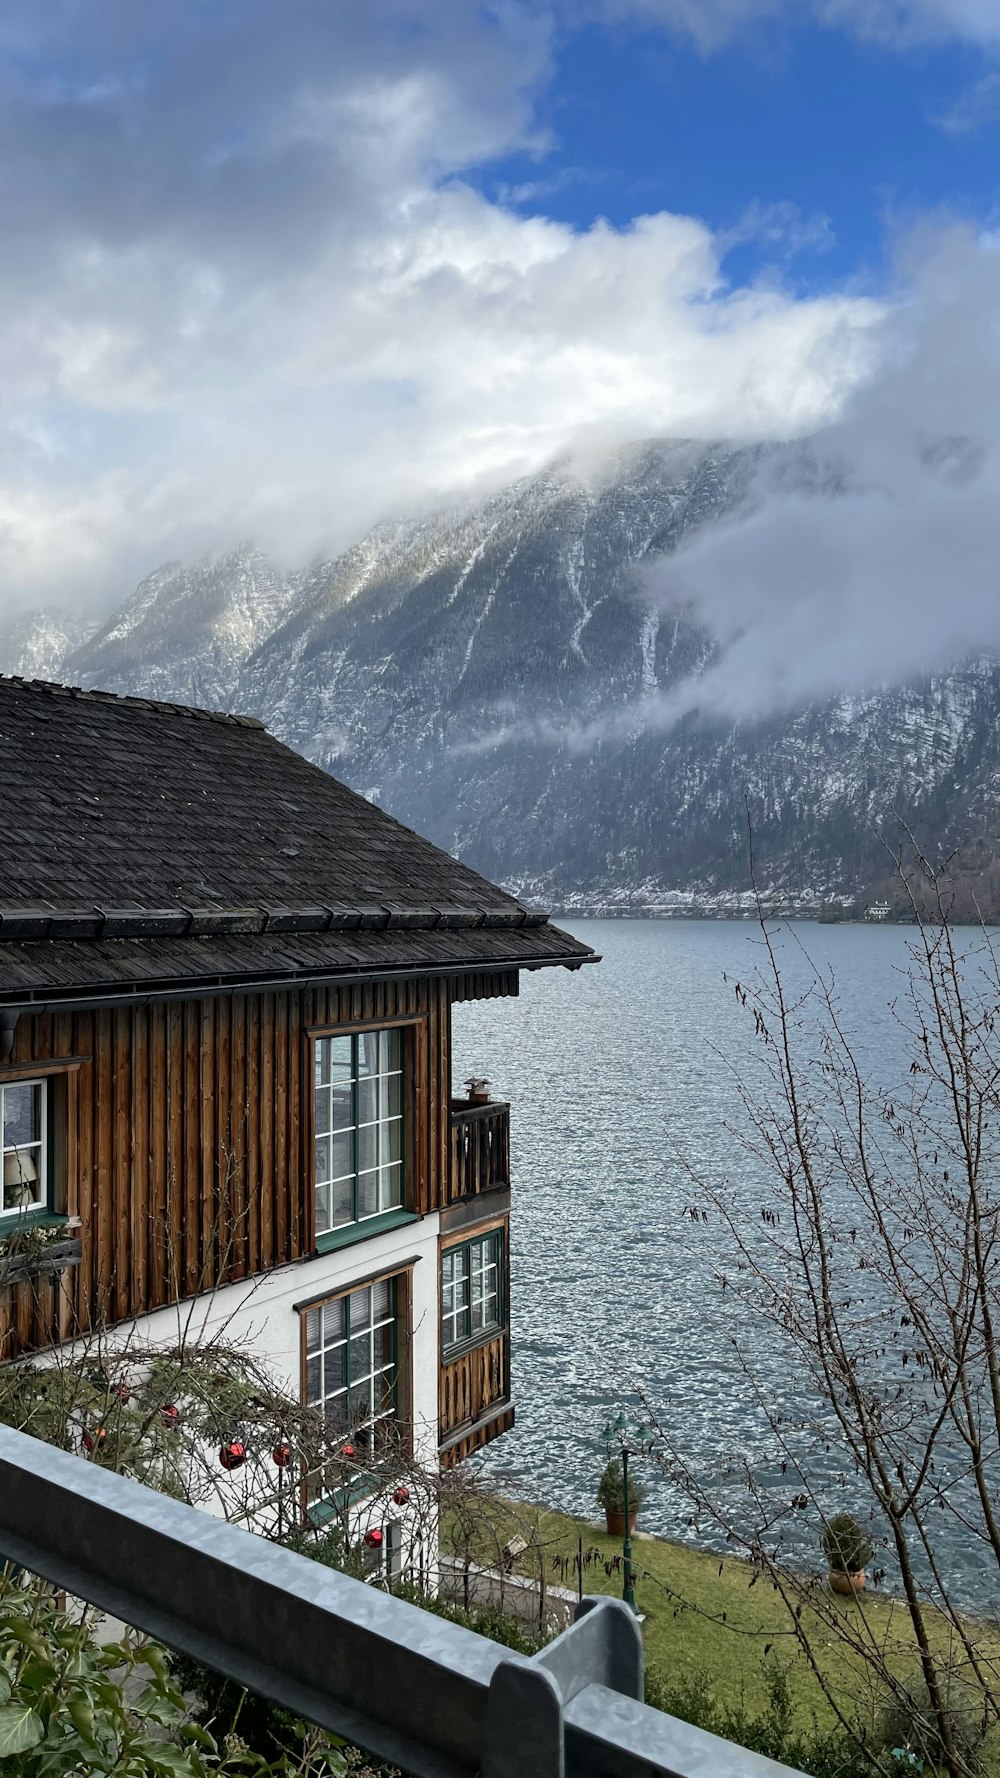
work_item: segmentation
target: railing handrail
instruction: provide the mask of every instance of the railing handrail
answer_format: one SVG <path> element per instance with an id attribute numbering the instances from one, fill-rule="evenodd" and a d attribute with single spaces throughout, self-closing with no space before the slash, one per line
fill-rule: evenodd
<path id="1" fill-rule="evenodd" d="M 642 1705 L 642 1645 L 638 1624 L 621 1601 L 585 1599 L 578 1621 L 530 1659 L 384 1592 L 19 1431 L 0 1425 L 0 1554 L 64 1589 L 421 1778 L 591 1778 L 601 1772 L 624 1778 L 693 1778 L 710 1770 L 734 1778 L 802 1778 L 783 1767 Z"/>
<path id="2" fill-rule="evenodd" d="M 453 1124 L 485 1118 L 495 1113 L 505 1113 L 509 1116 L 510 1102 L 495 1100 L 477 1104 L 471 1103 L 461 1100 L 451 1099 L 451 1120 Z"/>

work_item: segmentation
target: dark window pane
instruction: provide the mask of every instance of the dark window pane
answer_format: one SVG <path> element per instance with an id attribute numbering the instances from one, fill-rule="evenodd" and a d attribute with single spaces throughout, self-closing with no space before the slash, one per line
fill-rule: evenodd
<path id="1" fill-rule="evenodd" d="M 337 1183 L 332 1187 L 333 1197 L 333 1226 L 340 1227 L 355 1220 L 354 1197 L 354 1180 L 350 1178 Z"/>
<path id="2" fill-rule="evenodd" d="M 360 1174 L 373 1169 L 377 1164 L 377 1147 L 378 1129 L 376 1125 L 358 1130 L 358 1170 Z"/>
<path id="3" fill-rule="evenodd" d="M 39 1142 L 41 1135 L 41 1090 L 36 1086 L 16 1085 L 3 1088 L 3 1147 Z"/>
<path id="4" fill-rule="evenodd" d="M 334 1080 L 341 1081 L 352 1077 L 352 1038 L 348 1036 L 339 1036 L 330 1040 L 331 1075 Z"/>
<path id="5" fill-rule="evenodd" d="M 323 1184 L 316 1187 L 315 1201 L 316 1209 L 316 1224 L 317 1232 L 327 1231 L 331 1227 L 330 1202 L 331 1187 L 327 1184 Z"/>
<path id="6" fill-rule="evenodd" d="M 353 1147 L 353 1136 L 349 1131 L 334 1135 L 332 1146 L 332 1177 L 338 1179 L 351 1175 L 354 1170 Z"/>
<path id="7" fill-rule="evenodd" d="M 349 1083 L 335 1084 L 332 1090 L 332 1127 L 338 1131 L 351 1129 L 354 1121 L 353 1090 Z"/>
<path id="8" fill-rule="evenodd" d="M 374 1123 L 379 1115 L 379 1107 L 380 1081 L 376 1076 L 360 1080 L 358 1087 L 358 1123 L 362 1125 Z"/>
<path id="9" fill-rule="evenodd" d="M 357 1213 L 359 1219 L 376 1214 L 379 1208 L 378 1189 L 378 1175 L 376 1171 L 358 1176 Z"/>
<path id="10" fill-rule="evenodd" d="M 326 1136 L 322 1136 L 317 1139 L 315 1147 L 315 1176 L 317 1183 L 328 1181 L 331 1177 L 332 1149 L 331 1139 Z"/>
<path id="11" fill-rule="evenodd" d="M 372 1369 L 371 1352 L 371 1335 L 366 1331 L 360 1337 L 350 1339 L 350 1381 L 355 1384 L 368 1375 Z"/>
<path id="12" fill-rule="evenodd" d="M 306 1386 L 307 1402 L 316 1404 L 321 1398 L 321 1359 L 318 1356 L 307 1358 L 306 1377 Z"/>

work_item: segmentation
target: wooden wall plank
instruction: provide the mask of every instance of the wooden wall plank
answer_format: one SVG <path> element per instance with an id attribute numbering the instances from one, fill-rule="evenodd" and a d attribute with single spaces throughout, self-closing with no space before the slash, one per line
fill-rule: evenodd
<path id="1" fill-rule="evenodd" d="M 310 1029 L 398 1020 L 413 1021 L 408 1043 L 414 1074 L 410 1155 L 414 1207 L 423 1215 L 448 1203 L 452 1174 L 449 1078 L 452 1000 L 474 993 L 510 992 L 516 976 L 483 973 L 456 981 L 416 978 L 107 1010 L 20 1018 L 15 1037 L 16 1062 L 83 1057 L 62 1102 L 73 1107 L 63 1146 L 68 1212 L 82 1219 L 83 1258 L 61 1283 L 29 1302 L 21 1295 L 0 1292 L 0 1353 L 90 1325 L 100 1318 L 121 1319 L 212 1287 L 221 1275 L 244 1278 L 312 1249 Z"/>

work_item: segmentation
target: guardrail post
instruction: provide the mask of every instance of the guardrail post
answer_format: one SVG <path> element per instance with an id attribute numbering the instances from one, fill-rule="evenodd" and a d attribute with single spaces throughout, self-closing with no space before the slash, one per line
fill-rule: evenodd
<path id="1" fill-rule="evenodd" d="M 640 1628 L 631 1611 L 618 1600 L 594 1596 L 581 1601 L 573 1624 L 532 1658 L 513 1656 L 498 1663 L 489 1685 L 482 1778 L 566 1778 L 564 1710 L 568 1703 L 589 1685 L 600 1685 L 641 1703 L 643 1696 L 643 1651 Z"/>

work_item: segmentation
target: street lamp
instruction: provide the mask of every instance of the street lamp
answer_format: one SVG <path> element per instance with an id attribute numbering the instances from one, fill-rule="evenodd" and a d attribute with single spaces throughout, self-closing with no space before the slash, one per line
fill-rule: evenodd
<path id="1" fill-rule="evenodd" d="M 605 1426 L 603 1436 L 607 1447 L 617 1443 L 621 1457 L 623 1473 L 624 1520 L 623 1559 L 623 1600 L 637 1616 L 638 1610 L 634 1594 L 630 1518 L 630 1503 L 628 1473 L 628 1461 L 631 1454 L 629 1440 L 629 1425 L 624 1411 L 619 1411 L 616 1417 Z"/>

